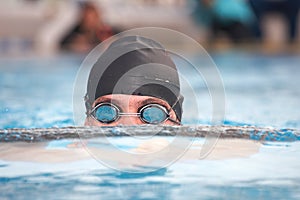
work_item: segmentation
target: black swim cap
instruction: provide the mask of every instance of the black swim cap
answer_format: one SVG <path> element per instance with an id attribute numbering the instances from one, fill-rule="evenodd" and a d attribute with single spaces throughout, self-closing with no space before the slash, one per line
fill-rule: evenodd
<path id="1" fill-rule="evenodd" d="M 114 94 L 122 94 L 146 96 L 150 96 L 165 100 L 172 107 L 176 114 L 178 119 L 181 120 L 182 112 L 182 106 L 183 98 L 180 92 L 180 87 L 179 78 L 176 66 L 164 48 L 158 43 L 148 38 L 137 36 L 128 36 L 115 40 L 99 58 L 92 68 L 88 80 L 87 93 L 85 98 L 87 110 L 90 110 L 93 102 L 98 98 L 105 95 Z"/>

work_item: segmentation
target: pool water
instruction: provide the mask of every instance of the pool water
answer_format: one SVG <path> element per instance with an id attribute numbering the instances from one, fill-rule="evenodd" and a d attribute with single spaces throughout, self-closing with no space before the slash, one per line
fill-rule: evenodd
<path id="1" fill-rule="evenodd" d="M 300 128 L 300 114 L 298 111 L 300 104 L 300 81 L 299 77 L 300 71 L 299 65 L 300 61 L 300 57 L 296 55 L 266 56 L 255 54 L 232 52 L 226 53 L 212 54 L 213 59 L 218 67 L 220 71 L 224 84 L 226 96 L 226 107 L 225 124 L 243 125 L 270 126 L 278 128 Z M 79 68 L 83 59 L 82 56 L 65 55 L 61 56 L 41 59 L 35 58 L 11 59 L 0 59 L 1 72 L 0 77 L 0 86 L 1 90 L 0 103 L 0 112 L 2 117 L 0 119 L 0 128 L 8 128 L 61 127 L 74 125 L 72 105 L 73 85 L 75 81 L 77 71 Z M 211 110 L 207 109 L 203 106 L 201 122 L 205 124 L 209 123 L 211 115 Z M 206 92 L 208 88 L 204 87 L 201 89 Z M 196 80 L 193 87 L 198 87 Z"/>
<path id="2" fill-rule="evenodd" d="M 297 138 L 292 142 L 221 139 L 217 142 L 222 146 L 216 148 L 215 156 L 209 159 L 200 159 L 196 156 L 198 152 L 158 170 L 136 174 L 119 171 L 109 168 L 89 156 L 81 157 L 76 157 L 77 151 L 56 141 L 29 143 L 1 143 L 0 150 L 0 190 L 0 199 L 155 199 L 300 199 L 300 142 Z M 241 126 L 248 125 L 263 127 L 272 127 L 280 129 L 289 128 L 300 129 L 300 78 L 300 57 L 296 55 L 280 55 L 272 56 L 232 51 L 232 52 L 211 54 L 219 69 L 224 82 L 226 94 L 226 114 L 224 124 Z M 32 128 L 65 127 L 74 125 L 72 105 L 73 85 L 83 57 L 72 55 L 62 55 L 57 57 L 45 58 L 0 59 L 0 86 L 1 90 L 0 101 L 0 129 L 19 128 Z M 209 110 L 203 110 L 201 124 L 210 124 Z M 132 149 L 137 148 L 137 144 L 122 138 L 122 142 L 128 145 L 122 148 Z M 193 142 L 192 149 L 197 149 L 204 139 L 200 138 Z M 112 142 L 120 143 L 120 138 L 111 138 Z M 72 153 L 76 156 L 73 160 L 69 157 Z M 74 144 L 74 138 L 66 142 Z"/>
<path id="3" fill-rule="evenodd" d="M 1 199 L 80 199 L 89 197 L 91 199 L 187 199 L 237 199 L 300 199 L 300 177 L 299 172 L 300 142 L 264 142 L 259 148 L 258 152 L 252 152 L 247 155 L 236 157 L 232 155 L 226 158 L 222 157 L 209 159 L 186 159 L 180 160 L 167 167 L 145 173 L 128 173 L 114 170 L 106 167 L 92 158 L 72 161 L 51 162 L 43 161 L 39 162 L 10 160 L 0 161 L 0 175 Z M 33 149 L 34 144 L 24 144 L 20 143 L 14 145 Z M 258 144 L 247 140 L 249 146 Z M 240 151 L 240 149 L 226 146 L 234 151 Z M 62 157 L 63 150 L 56 157 Z M 49 155 L 50 149 L 45 159 L 49 159 Z M 231 141 L 234 147 L 237 142 Z M 125 138 L 123 142 L 129 142 Z M 1 151 L 5 151 L 2 146 Z"/>

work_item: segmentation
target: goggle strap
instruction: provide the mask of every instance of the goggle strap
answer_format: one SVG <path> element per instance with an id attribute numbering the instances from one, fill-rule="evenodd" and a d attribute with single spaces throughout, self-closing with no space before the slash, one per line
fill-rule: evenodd
<path id="1" fill-rule="evenodd" d="M 90 102 L 89 103 L 89 98 L 87 93 L 84 97 L 85 104 L 86 110 L 86 115 L 89 116 L 91 115 L 92 111 L 92 106 Z"/>
<path id="2" fill-rule="evenodd" d="M 178 102 L 179 102 L 180 98 L 177 97 L 177 99 L 174 103 L 170 108 L 170 109 L 167 110 L 168 113 L 172 112 L 171 111 Z M 174 120 L 168 117 L 169 120 L 180 125 L 181 125 L 181 123 Z M 176 117 L 177 119 L 177 114 Z"/>

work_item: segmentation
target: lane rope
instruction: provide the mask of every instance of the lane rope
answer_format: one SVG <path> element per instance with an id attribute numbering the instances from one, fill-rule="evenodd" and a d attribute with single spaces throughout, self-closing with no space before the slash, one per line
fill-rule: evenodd
<path id="1" fill-rule="evenodd" d="M 86 139 L 100 137 L 142 136 L 152 135 L 155 131 L 157 136 L 172 136 L 195 137 L 204 137 L 209 134 L 211 136 L 220 134 L 220 138 L 233 138 L 248 139 L 260 141 L 300 141 L 300 130 L 296 129 L 278 129 L 266 127 L 244 126 L 170 126 L 156 126 L 147 125 L 145 126 L 127 126 L 105 127 L 75 127 L 53 128 L 38 128 L 28 129 L 22 128 L 4 129 L 0 129 L 0 142 L 15 142 L 19 141 L 28 142 L 37 142 L 55 140 L 77 138 Z"/>

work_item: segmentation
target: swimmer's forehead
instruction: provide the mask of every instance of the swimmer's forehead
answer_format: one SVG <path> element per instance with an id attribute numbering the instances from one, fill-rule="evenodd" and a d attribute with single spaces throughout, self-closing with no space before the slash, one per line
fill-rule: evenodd
<path id="1" fill-rule="evenodd" d="M 170 106 L 166 101 L 155 97 L 148 96 L 130 95 L 118 94 L 115 94 L 111 95 L 107 95 L 97 98 L 94 103 L 94 107 L 97 104 L 105 102 L 114 103 L 112 104 L 120 105 L 124 104 L 127 100 L 134 101 L 138 105 L 136 106 L 140 106 L 153 103 L 157 103 L 166 107 L 170 107 Z"/>

